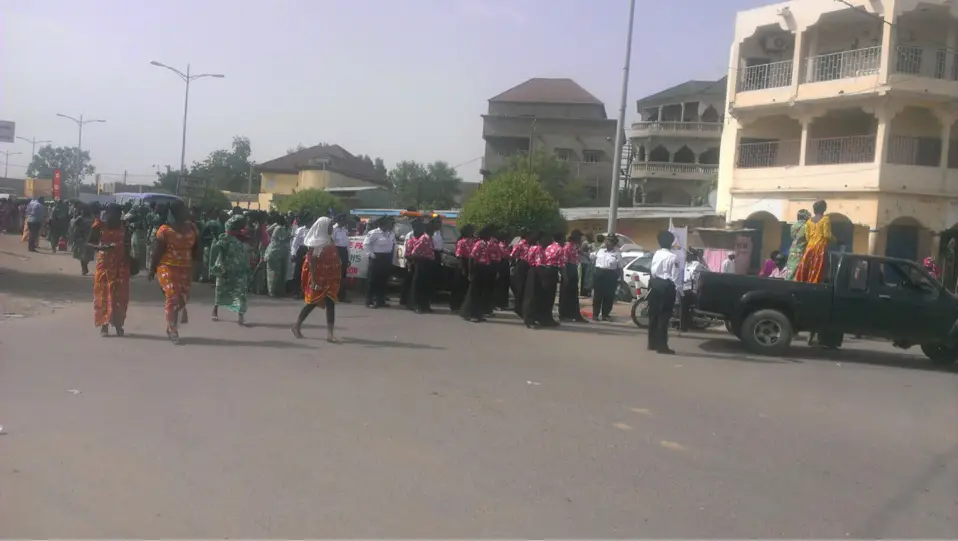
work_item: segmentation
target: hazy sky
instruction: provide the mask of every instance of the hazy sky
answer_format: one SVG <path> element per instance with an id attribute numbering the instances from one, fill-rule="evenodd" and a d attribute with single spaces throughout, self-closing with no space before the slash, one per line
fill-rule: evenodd
<path id="1" fill-rule="evenodd" d="M 155 165 L 179 165 L 184 85 L 174 74 L 148 64 L 153 59 L 183 70 L 191 62 L 194 72 L 224 73 L 227 78 L 198 80 L 191 87 L 187 163 L 227 146 L 235 134 L 250 137 L 255 161 L 271 160 L 297 144 L 338 143 L 351 152 L 383 157 L 389 166 L 400 160 L 445 160 L 456 166 L 482 155 L 481 120 L 489 98 L 531 77 L 571 77 L 606 103 L 610 117 L 617 116 L 629 0 L 163 0 L 1 0 L 0 5 L 0 119 L 16 121 L 17 135 L 53 140 L 55 145 L 76 145 L 77 127 L 55 113 L 106 119 L 107 123 L 86 126 L 83 145 L 106 182 L 126 170 L 134 181 L 151 182 Z M 768 0 L 638 0 L 627 120 L 635 118 L 634 100 L 686 80 L 718 78 L 726 73 L 735 11 L 772 3 Z M 20 141 L 0 148 L 24 154 L 11 157 L 10 176 L 23 176 L 31 145 Z M 478 180 L 478 161 L 458 169 L 466 180 Z"/>

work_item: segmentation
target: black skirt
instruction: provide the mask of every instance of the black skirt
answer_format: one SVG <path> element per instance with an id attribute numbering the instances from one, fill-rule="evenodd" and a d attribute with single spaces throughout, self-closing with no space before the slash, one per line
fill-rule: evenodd
<path id="1" fill-rule="evenodd" d="M 491 282 L 490 278 L 494 275 L 494 268 L 489 265 L 481 264 L 474 264 L 471 270 L 468 288 L 460 312 L 462 318 L 468 320 L 482 320 L 486 314 L 486 309 L 490 293 L 487 286 Z"/>
<path id="2" fill-rule="evenodd" d="M 523 316 L 524 298 L 524 293 L 530 267 L 527 261 L 523 260 L 519 260 L 516 264 L 511 281 L 512 283 L 513 295 L 515 299 L 515 311 L 519 316 Z"/>

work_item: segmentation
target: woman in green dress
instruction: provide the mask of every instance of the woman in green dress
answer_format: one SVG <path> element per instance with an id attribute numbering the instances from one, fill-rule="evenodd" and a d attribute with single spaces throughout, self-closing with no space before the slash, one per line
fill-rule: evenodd
<path id="1" fill-rule="evenodd" d="M 246 326 L 245 315 L 247 308 L 247 295 L 251 269 L 249 264 L 250 258 L 249 248 L 242 236 L 246 222 L 242 216 L 234 216 L 226 222 L 226 231 L 212 245 L 210 251 L 210 276 L 215 279 L 214 305 L 212 315 L 213 321 L 218 321 L 218 308 L 222 306 L 237 313 L 239 325 Z"/>
<path id="2" fill-rule="evenodd" d="M 264 257 L 267 269 L 267 282 L 268 294 L 272 297 L 279 297 L 285 294 L 287 267 L 290 263 L 290 232 L 284 216 L 275 216 L 275 223 L 270 226 L 270 242 L 266 249 Z"/>
<path id="3" fill-rule="evenodd" d="M 798 266 L 801 261 L 807 245 L 807 240 L 805 232 L 806 223 L 811 215 L 807 209 L 801 209 L 797 215 L 797 222 L 791 226 L 791 236 L 792 240 L 786 265 L 786 272 L 784 278 L 788 280 L 793 280 L 795 276 Z"/>
<path id="4" fill-rule="evenodd" d="M 200 226 L 200 238 L 203 249 L 203 263 L 200 275 L 200 282 L 204 283 L 212 281 L 209 272 L 211 264 L 210 255 L 212 246 L 224 232 L 225 215 L 223 213 L 215 212 Z"/>

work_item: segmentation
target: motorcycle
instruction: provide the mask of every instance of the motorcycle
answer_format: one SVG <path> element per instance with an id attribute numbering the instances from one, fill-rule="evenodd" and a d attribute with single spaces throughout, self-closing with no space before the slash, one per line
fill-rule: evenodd
<path id="1" fill-rule="evenodd" d="M 640 286 L 636 288 L 636 296 L 631 305 L 631 317 L 634 324 L 641 329 L 647 329 L 649 326 L 649 319 L 648 314 L 649 308 L 647 299 L 649 292 L 648 288 L 643 290 Z M 703 331 L 711 327 L 725 324 L 728 329 L 727 323 L 720 319 L 714 317 L 696 313 L 693 305 L 690 326 L 690 330 Z M 677 297 L 670 320 L 670 327 L 674 329 L 681 329 L 681 305 Z"/>

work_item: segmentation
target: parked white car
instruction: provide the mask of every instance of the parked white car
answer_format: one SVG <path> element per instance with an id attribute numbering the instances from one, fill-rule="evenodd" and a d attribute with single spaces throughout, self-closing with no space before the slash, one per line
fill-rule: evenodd
<path id="1" fill-rule="evenodd" d="M 623 271 L 623 278 L 630 290 L 633 296 L 638 296 L 637 290 L 647 290 L 648 288 L 650 273 L 650 267 L 652 259 L 652 254 L 647 252 L 641 252 L 641 255 L 633 258 L 625 267 Z"/>

